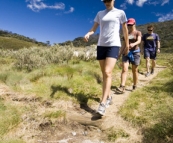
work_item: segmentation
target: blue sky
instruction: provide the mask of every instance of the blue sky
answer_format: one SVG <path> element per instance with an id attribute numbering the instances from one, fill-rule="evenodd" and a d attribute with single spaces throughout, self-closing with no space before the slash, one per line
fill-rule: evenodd
<path id="1" fill-rule="evenodd" d="M 43 42 L 50 41 L 51 44 L 64 42 L 69 40 L 73 40 L 78 37 L 82 37 L 89 31 L 93 24 L 93 20 L 95 17 L 98 11 L 105 9 L 104 3 L 99 0 L 0 0 L 0 29 L 9 31 L 32 38 L 36 39 L 38 41 Z M 127 18 L 135 18 L 138 25 L 144 24 L 152 22 L 160 22 L 169 20 L 173 20 L 173 0 L 116 0 L 115 5 L 116 8 L 122 9 L 125 11 Z M 95 32 L 98 33 L 99 31 Z"/>

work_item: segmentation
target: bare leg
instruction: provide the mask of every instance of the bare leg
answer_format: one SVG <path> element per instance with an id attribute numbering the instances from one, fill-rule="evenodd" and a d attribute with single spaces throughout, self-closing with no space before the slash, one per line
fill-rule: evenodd
<path id="1" fill-rule="evenodd" d="M 156 60 L 152 59 L 152 69 L 154 69 L 156 65 Z"/>
<path id="2" fill-rule="evenodd" d="M 121 76 L 121 85 L 124 86 L 125 86 L 127 76 L 129 64 L 129 62 L 123 62 L 123 66 Z"/>
<path id="3" fill-rule="evenodd" d="M 136 86 L 138 81 L 138 66 L 136 65 L 132 65 L 132 69 L 133 79 L 133 85 Z"/>
<path id="4" fill-rule="evenodd" d="M 108 95 L 110 94 L 110 90 L 112 81 L 112 72 L 116 62 L 116 59 L 112 58 L 107 58 L 104 60 L 99 60 L 100 66 L 102 71 L 103 79 L 102 98 L 101 103 L 104 103 L 105 105 Z"/>
<path id="5" fill-rule="evenodd" d="M 148 56 L 146 59 L 146 64 L 147 72 L 151 71 L 150 70 L 150 58 Z"/>

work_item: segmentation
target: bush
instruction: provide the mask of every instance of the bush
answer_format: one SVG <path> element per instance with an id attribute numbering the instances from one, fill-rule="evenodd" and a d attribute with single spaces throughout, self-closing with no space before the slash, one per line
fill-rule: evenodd
<path id="1" fill-rule="evenodd" d="M 64 47 L 56 45 L 57 46 L 55 46 L 48 48 L 40 48 L 34 47 L 30 49 L 26 49 L 26 48 L 19 50 L 15 55 L 15 57 L 17 60 L 15 64 L 15 68 L 16 67 L 21 70 L 24 69 L 28 70 L 26 71 L 31 71 L 34 69 L 42 67 L 46 65 L 54 63 L 55 64 L 68 64 L 68 61 L 71 60 L 71 59 L 73 55 L 73 49 L 70 47 Z"/>

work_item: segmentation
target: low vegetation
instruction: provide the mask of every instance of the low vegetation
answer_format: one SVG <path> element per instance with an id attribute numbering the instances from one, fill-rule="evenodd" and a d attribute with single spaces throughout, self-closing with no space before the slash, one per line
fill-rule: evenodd
<path id="1" fill-rule="evenodd" d="M 77 57 L 73 57 L 72 54 L 74 50 L 73 47 L 62 48 L 62 46 L 55 45 L 57 46 L 43 50 L 35 47 L 30 50 L 26 49 L 22 49 L 17 51 L 3 50 L 0 51 L 1 58 L 0 58 L 2 70 L 0 72 L 0 81 L 4 83 L 16 91 L 28 95 L 35 93 L 37 97 L 41 97 L 41 101 L 50 100 L 59 100 L 72 101 L 77 104 L 87 104 L 89 105 L 97 103 L 101 97 L 101 87 L 102 79 L 99 64 L 94 58 L 88 59 L 83 55 Z M 169 67 L 158 75 L 149 85 L 140 90 L 138 90 L 131 95 L 127 101 L 119 111 L 123 118 L 133 124 L 133 126 L 140 127 L 144 136 L 143 141 L 147 143 L 156 140 L 167 141 L 172 139 L 173 128 L 172 123 L 172 106 L 173 102 L 172 97 L 172 86 L 173 82 L 172 73 L 172 48 L 162 50 L 162 53 L 158 55 L 158 61 L 159 65 L 165 66 Z M 0 133 L 1 137 L 21 122 L 20 119 L 21 113 L 25 112 L 24 109 L 11 106 L 2 99 L 0 101 L 0 110 L 2 119 L 0 121 L 1 128 Z M 115 141 L 118 137 L 123 137 L 127 138 L 129 135 L 122 130 L 111 129 L 107 134 L 107 139 L 110 141 Z M 58 118 L 65 118 L 65 113 L 60 110 L 58 111 L 50 111 L 42 114 L 44 118 L 48 118 L 52 120 Z M 143 71 L 144 69 L 145 61 L 143 59 L 139 70 Z M 118 86 L 120 81 L 118 80 L 113 80 L 113 85 Z M 122 70 L 116 66 L 114 72 L 116 73 Z M 130 85 L 132 80 L 129 76 L 127 83 Z M 46 61 L 45 64 L 41 60 Z M 30 65 L 33 68 L 29 68 Z"/>
<path id="2" fill-rule="evenodd" d="M 92 105 L 97 103 L 100 101 L 102 88 L 102 77 L 99 65 L 95 58 L 95 52 L 96 50 L 94 45 L 90 46 L 88 48 L 75 48 L 73 43 L 69 41 L 68 44 L 57 44 L 50 47 L 30 46 L 30 40 L 26 38 L 24 44 L 28 43 L 28 47 L 18 41 L 21 37 L 18 39 L 15 37 L 0 35 L 0 64 L 1 68 L 0 73 L 0 83 L 6 85 L 16 92 L 19 93 L 28 98 L 32 95 L 41 102 L 66 101 L 70 101 L 77 105 Z M 159 31 L 156 24 L 156 28 L 164 41 L 163 42 L 163 47 L 158 55 L 157 63 L 161 66 L 167 67 L 164 71 L 160 72 L 148 85 L 132 93 L 122 107 L 120 108 L 119 113 L 123 118 L 137 128 L 141 129 L 140 131 L 143 136 L 143 140 L 140 142 L 147 143 L 158 143 L 173 142 L 173 107 L 172 109 L 173 101 L 173 87 L 172 89 L 173 81 L 173 56 L 172 58 L 173 50 L 170 38 L 172 33 L 167 38 L 169 39 L 164 38 L 164 35 L 163 31 Z M 9 133 L 22 123 L 22 115 L 35 109 L 35 106 L 31 107 L 27 104 L 23 105 L 22 107 L 17 104 L 12 104 L 3 95 L 0 99 L 0 126 L 0 141 L 5 138 L 5 143 L 23 143 L 22 137 L 8 138 Z M 114 142 L 119 138 L 127 138 L 131 136 L 121 129 L 112 128 L 104 133 L 107 142 Z M 44 110 L 40 113 L 42 118 L 50 119 L 51 121 L 56 119 L 65 120 L 66 114 L 63 110 L 57 109 L 56 111 L 52 110 L 50 111 Z M 114 71 L 113 86 L 119 86 L 121 67 L 116 65 Z M 145 60 L 142 58 L 141 64 L 139 68 L 139 72 L 145 72 Z M 80 43 L 81 38 L 76 38 L 75 43 L 76 45 L 81 46 L 82 42 Z M 127 86 L 131 86 L 132 78 L 128 77 L 127 82 Z M 11 43 L 8 42 L 10 38 L 14 43 L 15 47 L 10 47 Z M 80 51 L 77 55 L 73 55 L 76 51 Z M 161 23 L 164 28 L 166 23 Z M 166 22 L 171 23 L 172 21 Z M 94 41 L 91 42 L 93 45 Z"/>
<path id="3" fill-rule="evenodd" d="M 128 138 L 129 136 L 129 134 L 128 134 L 124 131 L 120 129 L 116 129 L 112 127 L 113 128 L 109 128 L 111 129 L 107 130 L 105 134 L 107 134 L 107 137 L 108 141 L 113 142 L 115 142 L 118 138 L 122 137 L 120 138 Z"/>
<path id="4" fill-rule="evenodd" d="M 119 112 L 123 117 L 126 120 L 132 123 L 133 126 L 142 128 L 141 129 L 141 131 L 144 136 L 143 141 L 145 143 L 155 143 L 160 142 L 158 143 L 172 142 L 173 140 L 173 124 L 172 126 L 173 118 L 173 107 L 172 109 L 173 101 L 173 87 L 172 89 L 173 80 L 172 73 L 173 75 L 172 66 L 173 62 L 172 53 L 172 49 L 167 49 L 162 51 L 162 54 L 159 55 L 158 60 L 159 65 L 170 67 L 165 70 L 159 73 L 157 77 L 153 79 L 151 83 L 150 84 L 135 92 L 131 94 L 131 95 L 122 107 Z"/>
<path id="5" fill-rule="evenodd" d="M 9 103 L 5 102 L 3 98 L 0 97 L 0 116 L 1 114 L 0 119 L 0 138 L 5 134 L 9 132 L 12 129 L 20 123 L 21 119 L 21 112 L 22 110 L 19 111 L 17 108 L 17 106 L 15 107 L 16 106 L 11 106 Z"/>

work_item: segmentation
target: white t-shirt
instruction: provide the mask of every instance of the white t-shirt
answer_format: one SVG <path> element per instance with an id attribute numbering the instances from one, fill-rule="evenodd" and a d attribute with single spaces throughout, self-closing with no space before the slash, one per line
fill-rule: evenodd
<path id="1" fill-rule="evenodd" d="M 96 22 L 100 25 L 100 33 L 98 43 L 97 45 L 100 46 L 121 46 L 120 35 L 119 37 L 120 24 L 122 24 L 126 22 L 127 20 L 125 12 L 123 10 L 119 10 L 119 9 L 114 8 L 111 10 L 107 10 L 99 11 L 96 16 L 94 20 Z"/>

